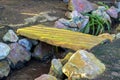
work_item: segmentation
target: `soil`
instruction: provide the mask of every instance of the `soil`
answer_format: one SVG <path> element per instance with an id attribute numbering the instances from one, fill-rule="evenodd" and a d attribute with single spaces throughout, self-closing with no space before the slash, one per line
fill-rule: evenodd
<path id="1" fill-rule="evenodd" d="M 2 41 L 2 38 L 5 33 L 10 29 L 11 29 L 15 30 L 20 27 L 11 27 L 6 25 L 13 24 L 19 24 L 24 23 L 24 19 L 28 18 L 40 13 L 41 12 L 51 11 L 56 12 L 52 15 L 59 17 L 64 17 L 64 15 L 67 10 L 67 4 L 62 2 L 62 0 L 0 0 L 0 35 L 0 41 Z M 48 73 L 50 65 L 50 61 L 49 63 L 42 63 L 38 61 L 34 60 L 31 60 L 24 68 L 17 70 L 12 71 L 10 75 L 8 76 L 6 80 L 33 80 L 41 75 L 45 73 Z M 102 76 L 98 79 L 95 80 L 120 80 L 120 76 L 119 75 L 117 79 L 115 78 L 114 77 L 115 73 L 114 70 L 110 69 L 112 70 L 104 73 L 105 77 L 103 76 Z M 103 57 L 102 60 L 100 56 L 100 60 L 105 61 L 106 58 L 109 62 L 109 60 L 112 62 L 106 65 L 108 66 L 111 66 L 112 63 L 113 65 L 115 61 L 112 61 L 110 59 L 108 55 L 107 57 L 105 53 L 105 59 Z M 45 22 L 47 23 L 42 23 L 50 27 L 53 27 L 54 23 L 55 22 Z M 111 3 L 112 0 L 101 0 L 104 1 L 108 3 Z M 96 2 L 99 0 L 89 0 L 92 1 Z M 112 75 L 109 75 L 110 72 L 112 74 L 112 72 L 114 72 L 113 75 Z M 120 71 L 117 71 L 118 75 L 120 72 Z M 114 58 L 116 55 L 113 54 Z M 111 76 L 113 77 L 111 78 L 110 76 Z M 7 26 L 2 26 L 5 25 Z"/>

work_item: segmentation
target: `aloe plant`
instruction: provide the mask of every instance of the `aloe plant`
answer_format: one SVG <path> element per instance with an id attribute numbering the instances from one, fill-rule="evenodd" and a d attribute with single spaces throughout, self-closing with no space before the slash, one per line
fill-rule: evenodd
<path id="1" fill-rule="evenodd" d="M 92 34 L 93 35 L 97 35 L 106 31 L 106 30 L 110 31 L 111 27 L 110 26 L 110 22 L 106 20 L 105 20 L 101 17 L 97 15 L 89 14 L 86 15 L 89 16 L 89 21 L 85 28 L 84 28 L 81 30 L 80 31 L 84 33 Z"/>

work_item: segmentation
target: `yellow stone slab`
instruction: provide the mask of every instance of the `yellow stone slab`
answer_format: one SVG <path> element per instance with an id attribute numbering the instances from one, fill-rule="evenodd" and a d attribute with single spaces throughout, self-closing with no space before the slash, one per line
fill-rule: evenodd
<path id="1" fill-rule="evenodd" d="M 106 39 L 104 38 L 99 37 L 86 34 L 78 32 L 75 32 L 67 30 L 54 28 L 47 27 L 43 25 L 37 25 L 35 26 L 27 27 L 18 29 L 17 32 L 20 35 L 33 39 L 42 41 L 52 45 L 58 46 L 71 49 L 73 50 L 86 49 L 90 49 L 96 45 L 97 45 L 102 41 Z"/>

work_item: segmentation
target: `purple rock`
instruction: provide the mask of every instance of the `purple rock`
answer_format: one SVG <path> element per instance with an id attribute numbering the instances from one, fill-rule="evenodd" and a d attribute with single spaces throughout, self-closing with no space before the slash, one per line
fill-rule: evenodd
<path id="1" fill-rule="evenodd" d="M 29 52 L 23 47 L 19 44 L 17 43 L 13 43 L 9 45 L 11 49 L 11 50 L 8 56 L 7 57 L 10 61 L 13 66 L 15 67 L 19 62 L 24 63 L 25 61 L 29 61 L 31 59 L 31 55 L 30 52 Z"/>
<path id="2" fill-rule="evenodd" d="M 113 6 L 106 11 L 112 18 L 118 18 L 118 12 L 117 8 L 116 8 Z"/>

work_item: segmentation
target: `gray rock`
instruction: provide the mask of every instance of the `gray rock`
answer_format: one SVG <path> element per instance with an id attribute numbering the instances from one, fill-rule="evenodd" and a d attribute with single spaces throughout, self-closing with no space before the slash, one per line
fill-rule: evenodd
<path id="1" fill-rule="evenodd" d="M 15 34 L 13 30 L 8 30 L 8 32 L 4 35 L 3 39 L 4 41 L 17 42 L 18 38 L 16 34 Z"/>
<path id="2" fill-rule="evenodd" d="M 40 42 L 36 47 L 34 50 L 34 53 L 32 55 L 33 57 L 39 60 L 44 60 L 42 61 L 46 60 L 51 56 L 52 56 L 53 51 L 53 47 L 51 45 L 44 43 Z"/>
<path id="3" fill-rule="evenodd" d="M 58 78 L 62 78 L 62 73 L 63 75 L 62 70 L 62 64 L 60 60 L 58 59 L 53 59 L 51 62 L 51 67 L 49 73 L 49 74 L 54 76 Z"/>
<path id="4" fill-rule="evenodd" d="M 120 33 L 117 33 L 115 38 L 118 39 L 120 38 Z"/>
<path id="5" fill-rule="evenodd" d="M 20 66 L 21 68 L 21 64 L 22 66 L 24 62 L 25 64 L 25 62 L 30 60 L 31 58 L 31 54 L 26 50 L 24 50 L 26 49 L 17 43 L 13 43 L 9 45 L 11 49 L 11 50 L 8 56 L 7 57 L 11 64 L 14 69 L 17 65 L 18 68 L 20 64 Z"/>
<path id="6" fill-rule="evenodd" d="M 10 51 L 10 48 L 7 44 L 0 42 L 0 60 L 6 58 Z"/>
<path id="7" fill-rule="evenodd" d="M 113 75 L 109 73 L 114 72 L 119 72 L 120 70 L 120 69 L 116 67 L 119 67 L 115 65 L 118 64 L 119 64 L 120 56 L 120 46 L 119 42 L 120 44 L 120 39 L 115 39 L 117 40 L 113 40 L 111 43 L 103 44 L 99 45 L 91 49 L 93 50 L 91 50 L 93 54 L 94 53 L 103 63 L 104 61 L 104 63 L 106 66 L 106 70 L 105 74 L 101 75 L 98 79 L 97 77 L 95 80 L 101 80 L 102 79 L 106 80 L 112 80 L 110 79 L 115 80 L 120 80 L 120 77 L 113 76 Z M 100 79 L 99 78 L 100 78 L 102 78 Z"/>
<path id="8" fill-rule="evenodd" d="M 4 77 L 7 77 L 10 71 L 9 63 L 6 61 L 0 61 L 0 79 Z"/>
<path id="9" fill-rule="evenodd" d="M 34 80 L 57 80 L 56 77 L 46 74 L 44 74 L 39 77 Z"/>
<path id="10" fill-rule="evenodd" d="M 25 38 L 24 39 L 20 39 L 18 42 L 19 44 L 23 46 L 26 50 L 30 51 L 32 46 L 32 43 L 30 42 L 31 41 Z"/>

